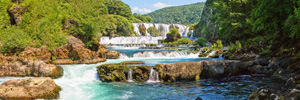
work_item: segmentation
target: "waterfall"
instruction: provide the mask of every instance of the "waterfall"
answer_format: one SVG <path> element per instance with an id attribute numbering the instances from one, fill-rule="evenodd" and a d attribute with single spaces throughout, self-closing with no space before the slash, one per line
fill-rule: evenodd
<path id="1" fill-rule="evenodd" d="M 213 51 L 206 56 L 207 58 L 210 57 L 215 56 L 217 52 L 218 51 Z"/>
<path id="2" fill-rule="evenodd" d="M 159 76 L 157 71 L 156 71 L 152 68 L 151 68 L 149 76 L 149 78 L 146 83 L 154 83 L 161 82 L 159 80 Z"/>
<path id="3" fill-rule="evenodd" d="M 200 54 L 202 54 L 203 50 L 203 48 L 200 48 L 199 53 Z"/>
<path id="4" fill-rule="evenodd" d="M 189 37 L 193 37 L 194 32 L 195 31 L 191 30 L 191 36 Z"/>
<path id="5" fill-rule="evenodd" d="M 145 52 L 140 52 L 134 53 L 132 58 L 198 58 L 199 53 L 193 54 L 195 53 L 190 53 L 190 54 L 186 51 L 162 51 L 158 52 L 154 51 L 143 51 Z"/>
<path id="6" fill-rule="evenodd" d="M 119 58 L 117 59 L 128 59 L 129 58 L 126 54 L 122 53 L 119 53 Z"/>
<path id="7" fill-rule="evenodd" d="M 223 52 L 221 55 L 220 54 L 218 58 L 221 60 L 226 60 L 221 56 L 223 56 Z"/>
<path id="8" fill-rule="evenodd" d="M 159 39 L 160 40 L 164 40 L 166 38 L 159 36 L 161 37 L 157 37 L 143 36 L 136 36 L 128 37 L 122 36 L 120 37 L 101 37 L 100 42 L 102 44 L 158 44 Z"/>
<path id="9" fill-rule="evenodd" d="M 128 76 L 127 82 L 134 82 L 132 79 L 132 69 L 133 68 L 129 67 Z"/>
<path id="10" fill-rule="evenodd" d="M 139 26 L 144 25 L 146 29 L 146 35 L 149 36 L 150 36 L 150 33 L 147 32 L 148 28 L 153 27 L 160 31 L 161 32 L 163 37 L 167 37 L 166 36 L 169 31 L 169 29 L 172 24 L 166 24 L 152 23 L 132 23 L 134 27 L 134 31 L 138 34 L 141 35 L 141 33 L 139 31 Z M 181 36 L 187 36 L 187 35 L 189 31 L 189 27 L 185 26 L 186 25 L 177 24 L 173 24 L 175 26 L 179 28 L 179 32 Z"/>

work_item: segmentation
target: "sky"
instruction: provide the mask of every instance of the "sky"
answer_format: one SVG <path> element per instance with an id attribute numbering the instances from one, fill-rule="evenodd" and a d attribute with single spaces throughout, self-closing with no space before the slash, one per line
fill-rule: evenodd
<path id="1" fill-rule="evenodd" d="M 159 9 L 171 6 L 179 6 L 184 5 L 191 4 L 199 2 L 204 2 L 207 0 L 122 0 L 122 1 L 130 6 L 133 13 L 135 13 L 146 14 L 154 11 Z"/>

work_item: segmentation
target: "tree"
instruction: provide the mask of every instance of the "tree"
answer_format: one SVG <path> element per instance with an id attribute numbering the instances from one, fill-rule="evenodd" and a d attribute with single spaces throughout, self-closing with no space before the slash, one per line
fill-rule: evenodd
<path id="1" fill-rule="evenodd" d="M 194 43 L 196 45 L 202 46 L 206 46 L 207 43 L 207 39 L 203 37 L 199 37 Z"/>

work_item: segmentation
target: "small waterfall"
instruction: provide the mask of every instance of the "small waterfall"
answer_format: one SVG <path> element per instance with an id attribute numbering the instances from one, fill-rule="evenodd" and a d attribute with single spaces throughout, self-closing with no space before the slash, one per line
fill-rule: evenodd
<path id="1" fill-rule="evenodd" d="M 200 55 L 203 51 L 203 48 L 200 48 L 199 53 Z"/>
<path id="2" fill-rule="evenodd" d="M 199 53 L 194 54 L 192 53 L 188 54 L 188 52 L 186 51 L 163 51 L 159 52 L 151 51 L 143 51 L 145 52 L 140 52 L 133 54 L 133 58 L 198 58 Z"/>
<path id="3" fill-rule="evenodd" d="M 129 58 L 126 54 L 122 53 L 119 53 L 119 58 L 117 59 L 128 59 Z"/>
<path id="4" fill-rule="evenodd" d="M 134 82 L 132 79 L 132 68 L 130 66 L 128 73 L 128 77 L 127 82 Z"/>
<path id="5" fill-rule="evenodd" d="M 159 76 L 157 71 L 156 71 L 152 68 L 151 68 L 149 76 L 149 78 L 146 83 L 154 83 L 161 82 L 159 80 Z"/>
<path id="6" fill-rule="evenodd" d="M 221 60 L 226 60 L 221 56 L 223 56 L 223 52 L 221 55 L 220 54 L 218 58 Z"/>
<path id="7" fill-rule="evenodd" d="M 163 37 L 167 37 L 166 36 L 169 31 L 169 29 L 172 24 L 167 24 L 153 23 L 132 23 L 134 27 L 134 30 L 137 34 L 141 35 L 141 33 L 139 31 L 139 26 L 144 25 L 146 29 L 146 35 L 149 36 L 150 36 L 150 35 L 147 30 L 149 29 L 147 28 L 154 27 L 161 32 Z M 186 25 L 177 24 L 173 24 L 175 26 L 179 28 L 179 32 L 181 36 L 185 36 L 187 35 L 189 31 L 189 27 L 185 26 Z"/>
<path id="8" fill-rule="evenodd" d="M 143 36 L 135 36 L 129 37 L 121 36 L 119 37 L 101 37 L 101 39 L 100 43 L 103 44 L 158 44 L 159 39 L 160 40 L 164 40 L 166 38 L 161 36 L 159 37 Z"/>
<path id="9" fill-rule="evenodd" d="M 194 32 L 195 31 L 191 30 L 191 36 L 189 37 L 193 37 Z"/>
<path id="10" fill-rule="evenodd" d="M 215 56 L 217 52 L 218 51 L 213 51 L 206 56 L 207 58 L 213 56 Z"/>

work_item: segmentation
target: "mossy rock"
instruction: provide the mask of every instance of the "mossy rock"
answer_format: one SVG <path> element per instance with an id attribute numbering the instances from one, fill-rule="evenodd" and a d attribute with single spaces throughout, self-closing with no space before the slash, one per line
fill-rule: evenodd
<path id="1" fill-rule="evenodd" d="M 97 71 L 100 77 L 100 80 L 104 82 L 126 82 L 127 78 L 126 77 L 126 73 L 128 73 L 128 71 L 129 67 L 125 65 L 111 64 L 103 64 L 105 65 L 101 65 L 97 67 Z"/>
<path id="2" fill-rule="evenodd" d="M 133 80 L 136 82 L 146 82 L 148 80 L 150 72 L 150 67 L 146 66 L 136 66 L 133 68 L 133 72 L 132 75 L 133 73 L 132 77 L 133 75 Z"/>
<path id="3" fill-rule="evenodd" d="M 144 62 L 140 61 L 123 61 L 125 62 L 121 62 L 120 65 L 135 65 L 146 64 Z"/>

